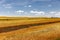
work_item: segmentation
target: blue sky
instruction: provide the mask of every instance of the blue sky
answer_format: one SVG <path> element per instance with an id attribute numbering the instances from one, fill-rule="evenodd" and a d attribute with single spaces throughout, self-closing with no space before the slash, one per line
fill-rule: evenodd
<path id="1" fill-rule="evenodd" d="M 35 16 L 42 17 L 47 17 L 45 16 L 50 17 L 60 17 L 60 0 L 0 0 L 0 16 L 32 16 L 37 17 Z"/>

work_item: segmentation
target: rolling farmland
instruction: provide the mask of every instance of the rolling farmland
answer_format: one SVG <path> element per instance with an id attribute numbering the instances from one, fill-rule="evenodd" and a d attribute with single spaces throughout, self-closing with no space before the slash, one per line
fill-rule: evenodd
<path id="1" fill-rule="evenodd" d="M 0 40 L 60 40 L 60 18 L 26 18 L 14 17 L 10 18 L 12 17 L 9 18 L 9 17 L 2 18 L 1 16 L 0 21 Z"/>

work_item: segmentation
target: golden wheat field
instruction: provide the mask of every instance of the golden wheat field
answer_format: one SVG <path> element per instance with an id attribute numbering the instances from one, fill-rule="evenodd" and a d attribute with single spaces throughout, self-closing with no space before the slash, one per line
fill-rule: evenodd
<path id="1" fill-rule="evenodd" d="M 0 40 L 60 40 L 60 18 L 34 18 L 20 17 L 0 17 Z"/>

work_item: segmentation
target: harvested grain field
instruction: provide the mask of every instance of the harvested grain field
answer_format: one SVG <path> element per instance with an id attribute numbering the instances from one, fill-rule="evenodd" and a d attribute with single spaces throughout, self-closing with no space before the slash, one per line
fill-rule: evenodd
<path id="1" fill-rule="evenodd" d="M 60 18 L 22 18 L 18 17 L 18 18 L 13 17 L 11 18 L 8 17 L 4 18 L 0 18 L 0 40 L 60 40 Z"/>

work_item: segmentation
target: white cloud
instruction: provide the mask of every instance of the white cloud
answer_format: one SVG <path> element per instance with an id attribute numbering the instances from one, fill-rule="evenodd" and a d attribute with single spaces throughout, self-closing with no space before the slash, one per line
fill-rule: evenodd
<path id="1" fill-rule="evenodd" d="M 32 5 L 26 5 L 28 6 L 25 5 L 24 7 L 32 7 Z"/>
<path id="2" fill-rule="evenodd" d="M 5 8 L 12 8 L 12 5 L 10 4 L 3 4 L 2 6 Z"/>
<path id="3" fill-rule="evenodd" d="M 51 3 L 50 5 L 49 3 L 48 7 L 52 7 Z"/>
<path id="4" fill-rule="evenodd" d="M 20 14 L 25 12 L 22 10 L 17 10 L 19 11 L 15 11 Z"/>
<path id="5" fill-rule="evenodd" d="M 28 7 L 33 7 L 30 5 L 28 5 Z"/>
<path id="6" fill-rule="evenodd" d="M 60 17 L 60 12 L 54 11 L 52 11 L 48 13 L 49 16 L 54 17 Z"/>
<path id="7" fill-rule="evenodd" d="M 55 15 L 55 17 L 60 17 L 60 12 L 57 12 Z"/>
<path id="8" fill-rule="evenodd" d="M 42 11 L 32 11 L 34 10 L 30 11 L 30 13 L 33 13 L 37 15 L 44 15 L 46 13 Z"/>
<path id="9" fill-rule="evenodd" d="M 36 15 L 37 16 L 48 17 L 60 17 L 60 12 L 53 11 L 49 12 L 39 11 L 32 11 L 34 10 L 30 11 L 30 13 L 32 13 Z"/>
<path id="10" fill-rule="evenodd" d="M 53 12 L 55 11 L 47 12 L 42 11 L 32 10 L 28 12 L 21 10 L 17 10 L 16 13 L 21 14 L 23 13 L 24 15 L 22 16 L 31 16 L 35 17 L 33 16 L 38 17 L 36 16 L 43 17 L 60 17 L 60 12 L 55 12 L 57 11 Z"/>
<path id="11" fill-rule="evenodd" d="M 57 12 L 52 11 L 48 13 L 52 14 L 55 14 Z"/>

